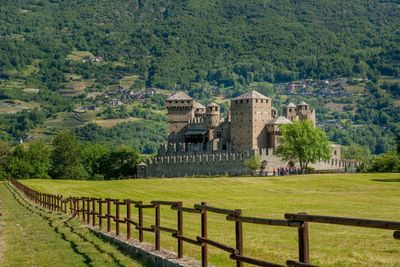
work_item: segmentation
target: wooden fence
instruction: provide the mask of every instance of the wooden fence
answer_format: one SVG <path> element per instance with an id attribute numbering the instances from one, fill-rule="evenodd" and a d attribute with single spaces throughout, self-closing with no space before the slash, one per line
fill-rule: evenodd
<path id="1" fill-rule="evenodd" d="M 105 220 L 107 232 L 112 232 L 112 222 L 115 222 L 115 234 L 120 236 L 120 224 L 126 224 L 126 237 L 131 239 L 133 227 L 138 231 L 139 242 L 144 242 L 144 232 L 154 233 L 154 246 L 157 251 L 161 249 L 160 232 L 170 233 L 176 239 L 178 258 L 183 258 L 184 241 L 197 246 L 201 248 L 201 260 L 202 266 L 208 266 L 208 246 L 212 246 L 230 253 L 230 259 L 236 261 L 236 266 L 241 267 L 245 263 L 260 266 L 284 266 L 274 263 L 249 257 L 243 255 L 243 223 L 287 227 L 293 227 L 298 229 L 298 261 L 288 259 L 285 266 L 315 266 L 310 263 L 309 250 L 309 236 L 308 231 L 310 223 L 320 223 L 394 230 L 393 237 L 400 240 L 400 222 L 339 217 L 314 215 L 303 213 L 294 214 L 288 213 L 284 214 L 285 219 L 271 219 L 242 216 L 242 211 L 238 209 L 234 210 L 224 209 L 208 206 L 206 202 L 189 207 L 184 207 L 182 202 L 153 201 L 149 204 L 145 204 L 141 201 L 135 201 L 128 199 L 123 200 L 107 198 L 106 199 L 87 197 L 70 197 L 66 198 L 61 195 L 46 194 L 31 189 L 16 180 L 11 180 L 12 184 L 30 199 L 39 205 L 49 210 L 72 214 L 80 219 L 85 223 L 103 229 Z M 225 215 L 226 221 L 235 221 L 235 248 L 208 238 L 208 223 L 207 216 L 208 212 Z M 183 213 L 194 213 L 200 215 L 201 225 L 201 235 L 193 239 L 184 235 Z M 168 228 L 160 225 L 160 209 L 163 205 L 168 206 L 177 213 L 177 229 Z M 143 225 L 143 209 L 154 209 L 154 225 L 147 227 Z M 132 220 L 132 208 L 136 209 L 138 221 Z M 120 211 L 120 206 L 125 206 L 126 214 L 122 215 Z"/>

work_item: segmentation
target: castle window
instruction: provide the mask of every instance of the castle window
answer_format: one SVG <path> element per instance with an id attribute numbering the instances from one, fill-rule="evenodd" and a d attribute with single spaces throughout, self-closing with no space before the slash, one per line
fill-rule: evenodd
<path id="1" fill-rule="evenodd" d="M 246 102 L 249 103 L 249 99 L 248 98 Z"/>
<path id="2" fill-rule="evenodd" d="M 181 103 L 184 103 L 184 101 L 181 101 Z"/>
<path id="3" fill-rule="evenodd" d="M 235 104 L 238 104 L 238 100 L 235 100 Z"/>
<path id="4" fill-rule="evenodd" d="M 266 100 L 266 103 L 268 103 L 268 100 Z"/>
<path id="5" fill-rule="evenodd" d="M 217 138 L 221 138 L 222 137 L 222 133 L 221 132 L 217 132 L 216 135 Z M 336 152 L 336 151 L 335 150 L 335 152 Z"/>
<path id="6" fill-rule="evenodd" d="M 261 103 L 263 103 L 263 100 L 261 98 Z"/>
<path id="7" fill-rule="evenodd" d="M 256 103 L 258 103 L 258 99 L 256 99 Z"/>
<path id="8" fill-rule="evenodd" d="M 240 100 L 240 103 L 243 103 L 243 100 Z"/>
<path id="9" fill-rule="evenodd" d="M 175 103 L 178 103 L 178 101 L 175 101 Z"/>

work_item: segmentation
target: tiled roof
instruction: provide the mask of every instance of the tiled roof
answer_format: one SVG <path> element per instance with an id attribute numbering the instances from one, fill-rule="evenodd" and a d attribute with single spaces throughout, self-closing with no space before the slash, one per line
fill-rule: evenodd
<path id="1" fill-rule="evenodd" d="M 168 98 L 166 99 L 169 100 L 193 100 L 193 98 L 192 98 L 184 92 L 183 91 L 179 91 L 177 92 Z"/>
<path id="2" fill-rule="evenodd" d="M 276 125 L 285 124 L 292 124 L 292 122 L 288 119 L 282 116 L 280 116 L 276 119 L 275 119 L 273 123 Z"/>
<path id="3" fill-rule="evenodd" d="M 299 106 L 308 106 L 308 105 L 305 101 L 301 101 L 298 105 Z"/>
<path id="4" fill-rule="evenodd" d="M 271 99 L 258 92 L 254 90 L 253 90 L 249 92 L 239 96 L 233 99 L 233 100 L 248 99 Z"/>
<path id="5" fill-rule="evenodd" d="M 285 107 L 294 108 L 298 107 L 297 106 L 291 102 Z"/>
<path id="6" fill-rule="evenodd" d="M 209 104 L 208 103 L 207 107 L 219 107 L 219 105 L 213 102 Z"/>
<path id="7" fill-rule="evenodd" d="M 196 101 L 193 102 L 193 107 L 197 109 L 205 109 L 206 107 L 200 103 Z"/>

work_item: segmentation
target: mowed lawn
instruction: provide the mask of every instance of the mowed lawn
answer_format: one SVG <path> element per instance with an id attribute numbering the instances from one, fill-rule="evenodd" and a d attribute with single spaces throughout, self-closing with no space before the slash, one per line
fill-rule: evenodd
<path id="1" fill-rule="evenodd" d="M 32 205 L 32 203 L 26 201 L 17 192 L 8 189 L 4 183 L 0 183 L 0 266 L 8 267 L 42 266 L 44 267 L 59 266 L 65 267 L 76 266 L 145 266 L 124 255 L 114 247 L 104 242 L 92 234 L 76 220 L 69 220 L 70 215 L 53 214 Z"/>
<path id="2" fill-rule="evenodd" d="M 123 199 L 142 200 L 146 203 L 152 200 L 183 201 L 185 206 L 192 207 L 196 203 L 207 201 L 210 206 L 229 209 L 242 209 L 245 216 L 252 216 L 281 219 L 285 213 L 306 212 L 310 214 L 342 216 L 400 221 L 400 174 L 326 174 L 324 175 L 312 175 L 277 177 L 198 178 L 120 180 L 116 181 L 68 181 L 46 180 L 24 180 L 23 183 L 39 191 L 67 196 L 78 196 L 107 197 Z M 312 223 L 310 227 L 310 254 L 312 263 L 324 266 L 400 266 L 400 241 L 393 238 L 391 230 L 374 229 Z M 246 256 L 254 257 L 273 262 L 284 264 L 287 259 L 297 259 L 297 229 L 271 226 L 244 224 L 244 251 Z M 225 220 L 224 215 L 209 214 L 209 238 L 234 247 L 234 223 Z M 200 215 L 184 213 L 184 235 L 194 238 L 200 234 Z M 228 253 L 209 247 L 210 263 L 220 266 L 234 266 L 234 261 L 230 260 Z M 176 228 L 176 212 L 164 207 L 161 210 L 161 226 Z M 161 233 L 161 247 L 176 250 L 176 241 L 167 233 Z M 200 249 L 195 246 L 185 243 L 185 255 L 200 258 Z M 145 227 L 154 224 L 154 209 L 145 211 Z M 153 242 L 153 235 L 148 232 L 145 236 L 146 241 Z M 133 219 L 137 218 L 135 209 Z M 137 238 L 136 230 L 133 237 Z M 120 213 L 125 214 L 123 208 Z"/>

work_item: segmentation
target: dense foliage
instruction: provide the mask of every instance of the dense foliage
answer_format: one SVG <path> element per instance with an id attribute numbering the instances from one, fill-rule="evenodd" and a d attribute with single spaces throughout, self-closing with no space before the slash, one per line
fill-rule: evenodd
<path id="1" fill-rule="evenodd" d="M 89 124 L 83 127 L 77 128 L 73 131 L 78 137 L 85 142 L 92 143 L 97 143 L 108 144 L 113 146 L 117 146 L 121 144 L 134 147 L 147 154 L 157 153 L 160 144 L 165 142 L 166 130 L 163 124 L 151 121 L 140 121 L 136 122 L 125 123 L 111 128 L 103 128 L 95 124 Z"/>
<path id="2" fill-rule="evenodd" d="M 112 74 L 135 70 L 148 85 L 164 88 L 172 88 L 177 85 L 189 89 L 192 82 L 207 82 L 221 86 L 242 85 L 254 81 L 286 81 L 301 78 L 326 78 L 340 75 L 344 76 L 382 73 L 386 75 L 396 75 L 400 73 L 398 62 L 400 51 L 398 29 L 400 14 L 396 1 L 325 1 L 275 1 L 253 0 L 246 1 L 234 0 L 212 1 L 135 1 L 131 0 L 117 1 L 60 1 L 56 0 L 16 1 L 3 1 L 0 10 L 1 28 L 0 66 L 3 70 L 12 69 L 23 69 L 37 59 L 41 59 L 37 82 L 46 84 L 50 89 L 56 90 L 64 78 L 63 73 L 73 70 L 85 76 L 113 80 Z M 116 61 L 126 62 L 125 67 L 106 65 L 101 66 L 76 64 L 66 61 L 66 56 L 74 49 L 88 51 L 103 57 L 107 62 Z"/>
<path id="3" fill-rule="evenodd" d="M 140 156 L 138 152 L 130 147 L 122 146 L 112 149 L 107 146 L 99 144 L 81 144 L 71 132 L 61 131 L 53 141 L 52 146 L 46 144 L 42 141 L 37 141 L 30 143 L 28 147 L 21 144 L 12 149 L 6 142 L 0 142 L 0 178 L 13 178 L 20 179 L 39 178 L 91 180 L 116 179 L 130 177 L 134 176 L 136 172 L 136 166 L 140 160 Z"/>

